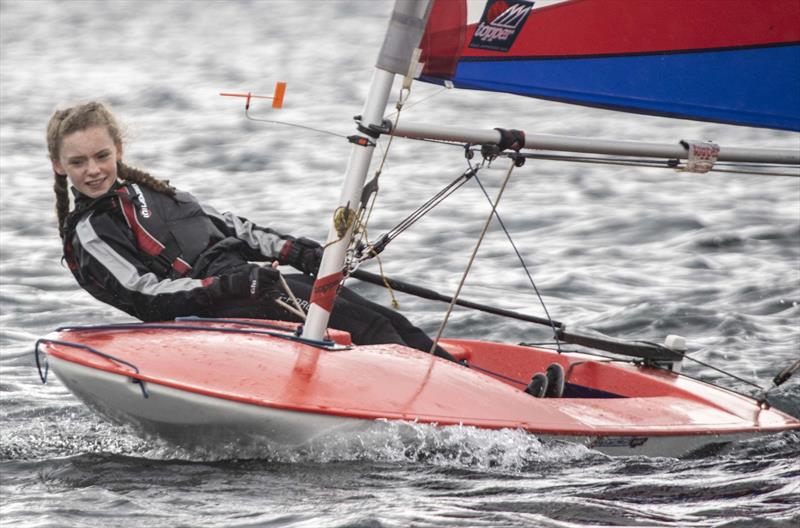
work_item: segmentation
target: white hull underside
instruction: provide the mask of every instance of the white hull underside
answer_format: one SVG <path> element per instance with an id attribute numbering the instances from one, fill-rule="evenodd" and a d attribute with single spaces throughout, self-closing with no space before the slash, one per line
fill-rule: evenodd
<path id="1" fill-rule="evenodd" d="M 50 366 L 62 382 L 85 403 L 114 422 L 131 425 L 148 435 L 153 435 L 183 447 L 212 447 L 223 443 L 249 445 L 260 444 L 287 447 L 301 446 L 330 437 L 367 431 L 381 426 L 382 421 L 313 412 L 306 412 L 256 405 L 199 394 L 153 383 L 144 384 L 148 397 L 144 398 L 141 386 L 127 377 L 106 372 L 50 357 Z M 691 434 L 648 436 L 563 436 L 536 434 L 542 440 L 563 440 L 584 445 L 608 455 L 621 456 L 654 456 L 677 457 L 699 452 L 715 450 L 730 443 L 750 437 L 756 433 L 745 432 L 725 434 Z"/>

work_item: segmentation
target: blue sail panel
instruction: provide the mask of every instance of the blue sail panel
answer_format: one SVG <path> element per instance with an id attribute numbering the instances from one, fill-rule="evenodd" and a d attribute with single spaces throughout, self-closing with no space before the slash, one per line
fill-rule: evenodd
<path id="1" fill-rule="evenodd" d="M 461 60 L 452 81 L 456 87 L 504 92 L 619 110 L 761 127 L 800 131 L 800 44 L 744 49 L 603 57 L 488 60 Z"/>

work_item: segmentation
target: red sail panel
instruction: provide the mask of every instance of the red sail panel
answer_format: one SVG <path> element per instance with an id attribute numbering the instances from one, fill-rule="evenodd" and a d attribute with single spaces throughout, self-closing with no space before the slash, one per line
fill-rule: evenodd
<path id="1" fill-rule="evenodd" d="M 573 0 L 532 11 L 514 44 L 508 53 L 472 48 L 468 46 L 478 24 L 468 25 L 461 55 L 467 57 L 513 56 L 520 57 L 548 57 L 614 55 L 759 46 L 770 44 L 800 42 L 800 0 L 653 0 L 641 1 L 619 0 Z"/>
<path id="2" fill-rule="evenodd" d="M 465 0 L 435 0 L 420 45 L 422 52 L 420 60 L 424 65 L 424 74 L 439 78 L 449 79 L 454 76 L 467 30 L 466 25 L 467 9 Z"/>
<path id="3" fill-rule="evenodd" d="M 458 88 L 503 92 L 621 111 L 788 130 L 800 129 L 800 0 L 641 0 L 574 0 L 538 8 L 529 0 L 488 0 L 479 23 L 466 26 L 463 33 L 454 28 L 466 10 L 462 1 L 437 0 L 430 17 L 423 57 L 429 60 L 420 78 L 435 83 L 450 81 Z"/>

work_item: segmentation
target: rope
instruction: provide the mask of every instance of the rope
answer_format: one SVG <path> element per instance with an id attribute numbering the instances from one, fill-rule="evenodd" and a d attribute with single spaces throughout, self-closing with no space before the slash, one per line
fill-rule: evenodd
<path id="1" fill-rule="evenodd" d="M 497 206 L 509 181 L 515 165 L 512 163 L 502 184 L 495 201 L 492 205 L 492 209 L 486 221 L 472 254 L 455 293 L 450 304 L 429 353 L 433 354 L 443 333 L 456 302 L 465 282 L 472 265 L 483 240 L 494 217 Z"/>
<path id="2" fill-rule="evenodd" d="M 559 354 L 562 353 L 560 340 L 558 338 L 558 331 L 548 310 L 541 294 L 522 256 L 498 212 L 493 207 L 493 212 L 513 249 L 530 283 L 533 288 L 553 331 L 553 335 L 555 340 L 555 345 Z M 475 179 L 487 200 L 491 205 L 491 199 L 476 173 Z"/>
<path id="3" fill-rule="evenodd" d="M 380 276 L 385 288 L 388 292 L 390 296 L 391 300 L 391 304 L 394 309 L 400 309 L 400 304 L 396 297 L 388 279 L 385 274 L 380 257 L 376 254 L 375 256 L 378 263 Z"/>
<path id="4" fill-rule="evenodd" d="M 533 159 L 537 159 L 606 165 L 647 167 L 656 168 L 677 168 L 677 160 L 662 161 L 649 159 L 637 159 L 548 154 L 519 153 L 514 155 Z M 794 172 L 782 172 L 774 171 L 772 165 L 764 164 L 755 164 L 718 162 L 710 172 L 764 176 L 791 177 L 800 178 L 800 171 Z M 280 125 L 303 129 L 336 137 L 347 139 L 347 135 L 327 130 L 290 122 L 252 117 L 248 108 L 245 113 L 247 119 L 253 121 Z M 388 115 L 395 116 L 394 128 L 399 121 L 399 115 L 402 108 L 415 106 L 443 92 L 445 88 L 419 101 L 406 105 L 410 90 L 404 99 L 402 96 L 403 87 L 397 106 L 397 112 Z M 462 143 L 445 140 L 418 138 L 406 138 L 413 140 L 459 147 L 463 147 Z M 376 178 L 382 171 L 386 156 L 383 156 L 380 167 L 376 172 Z M 386 151 L 387 152 L 394 136 L 390 136 Z M 724 167 L 741 167 L 741 169 L 729 168 L 725 169 Z"/>
<path id="5" fill-rule="evenodd" d="M 333 224 L 337 234 L 338 238 L 335 242 L 342 240 L 353 225 L 357 217 L 357 212 L 350 208 L 349 205 L 345 207 L 339 207 L 334 211 L 333 220 Z M 326 247 L 334 242 L 331 242 L 324 247 Z"/>
<path id="6" fill-rule="evenodd" d="M 350 257 L 346 263 L 345 269 L 353 271 L 360 263 L 360 259 L 353 264 L 353 256 L 359 246 L 369 246 L 368 226 L 379 189 L 378 181 L 383 171 L 394 137 L 390 135 L 379 165 L 372 179 L 365 186 L 362 192 L 362 197 L 360 207 L 355 219 L 357 222 L 351 242 Z M 396 127 L 399 122 L 401 112 L 410 94 L 410 88 L 402 87 L 397 99 L 395 117 L 392 128 Z M 378 259 L 380 274 L 390 294 L 392 306 L 398 308 L 399 304 L 385 277 L 380 259 Z M 340 241 L 344 235 L 337 229 Z M 377 257 L 377 253 L 373 252 L 372 256 Z"/>
<path id="7" fill-rule="evenodd" d="M 292 306 L 280 299 L 275 299 L 275 303 L 294 314 L 298 316 L 301 320 L 305 321 L 306 315 L 301 305 L 281 273 L 279 275 L 281 285 L 288 295 L 294 306 Z"/>
<path id="8" fill-rule="evenodd" d="M 486 222 L 433 344 L 431 354 L 438 344 L 482 242 L 493 217 L 497 219 L 513 248 L 537 296 L 554 331 L 555 343 L 558 353 L 562 352 L 555 327 L 542 297 L 524 260 L 496 209 L 514 168 L 513 162 L 494 203 L 477 176 L 478 169 L 472 167 L 420 207 L 408 216 L 382 238 L 384 246 L 412 225 L 459 188 L 473 175 L 485 196 L 492 206 L 492 210 Z M 523 158 L 607 165 L 659 168 L 678 168 L 679 160 L 664 161 L 649 159 L 522 153 L 497 153 L 513 159 Z M 355 232 L 363 234 L 366 238 L 367 231 L 366 227 L 372 212 L 378 191 L 377 181 L 383 171 L 394 136 L 390 137 L 373 180 L 376 189 L 369 195 L 369 207 L 362 206 L 358 214 L 350 208 L 338 208 L 334 215 L 334 222 L 339 239 L 332 244 L 342 239 L 351 226 L 355 225 Z M 763 176 L 800 177 L 800 173 L 775 172 L 772 165 L 718 163 L 711 172 Z M 247 108 L 245 113 L 248 120 L 294 127 L 346 139 L 348 135 L 294 123 L 252 117 Z M 769 391 L 750 381 L 686 355 L 687 359 L 744 383 L 762 390 L 761 402 L 765 402 Z M 282 284 L 298 310 L 279 300 L 277 302 L 303 319 L 305 315 L 285 280 L 281 277 Z M 402 88 L 397 102 L 393 129 L 397 126 L 401 112 L 410 94 L 410 89 Z M 366 258 L 377 257 L 381 277 L 392 298 L 392 305 L 397 307 L 398 303 L 383 270 L 381 259 L 376 252 Z M 408 138 L 462 148 L 464 144 L 451 141 L 419 138 Z M 786 378 L 800 368 L 800 361 L 786 369 Z M 435 94 L 413 104 L 418 104 L 441 93 L 444 89 Z M 771 389 L 777 387 L 780 383 L 773 382 Z M 510 378 L 506 378 L 517 383 L 524 383 Z M 37 343 L 37 365 L 39 360 Z M 147 398 L 143 384 L 142 391 Z M 47 380 L 45 371 L 43 381 Z M 692 377 L 682 373 L 686 377 Z"/>
<path id="9" fill-rule="evenodd" d="M 362 262 L 373 257 L 377 260 L 381 279 L 391 298 L 391 304 L 395 309 L 399 309 L 399 303 L 389 282 L 384 272 L 382 262 L 378 254 L 386 244 L 408 228 L 420 218 L 463 184 L 469 176 L 466 177 L 456 188 L 446 192 L 455 182 L 446 188 L 405 219 L 389 233 L 380 238 L 381 248 L 377 251 L 371 249 L 353 264 L 352 257 L 345 267 L 351 272 Z M 376 201 L 379 188 L 378 182 L 384 168 L 394 138 L 391 134 L 383 152 L 380 163 L 374 174 L 373 178 L 365 186 L 364 191 L 366 198 L 362 195 L 361 207 L 355 220 L 356 224 L 352 243 L 351 256 L 359 246 L 372 248 L 374 245 L 369 244 L 368 225 Z M 347 213 L 335 214 L 334 222 L 337 227 L 338 241 L 342 239 L 352 222 L 350 218 L 352 210 L 348 208 Z M 401 113 L 407 102 L 411 92 L 409 87 L 402 87 L 395 107 L 397 111 L 389 116 L 394 116 L 393 129 L 397 127 Z M 347 217 L 346 222 L 342 223 L 343 214 Z M 413 104 L 418 104 L 423 101 L 419 101 Z M 464 178 L 464 174 L 458 178 Z"/>
<path id="10" fill-rule="evenodd" d="M 375 187 L 370 192 L 367 200 L 368 204 L 362 203 L 360 214 L 361 224 L 366 227 L 371 217 L 374 205 L 376 201 L 379 188 L 378 181 L 385 165 L 394 138 L 391 134 L 382 155 L 380 163 L 367 187 Z M 399 122 L 401 112 L 410 94 L 410 88 L 403 87 L 400 91 L 396 105 L 396 110 L 395 117 L 392 129 L 396 128 Z"/>

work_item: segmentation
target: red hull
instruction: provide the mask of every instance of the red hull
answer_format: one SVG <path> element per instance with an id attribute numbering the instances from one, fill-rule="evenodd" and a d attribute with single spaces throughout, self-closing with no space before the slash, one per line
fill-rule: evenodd
<path id="1" fill-rule="evenodd" d="M 442 425 L 465 425 L 491 429 L 518 428 L 543 435 L 592 437 L 750 434 L 800 429 L 800 421 L 780 412 L 760 408 L 755 400 L 669 372 L 627 364 L 605 362 L 580 354 L 560 354 L 548 350 L 478 341 L 448 340 L 442 344 L 459 358 L 468 359 L 471 369 L 398 345 L 360 346 L 331 351 L 279 337 L 257 333 L 230 333 L 226 330 L 261 332 L 256 328 L 234 323 L 182 322 L 156 326 L 138 325 L 133 329 L 116 328 L 66 330 L 47 338 L 86 346 L 133 365 L 140 370 L 75 346 L 44 341 L 43 351 L 58 360 L 144 382 L 145 389 L 156 385 L 222 400 L 280 410 L 359 419 L 405 420 Z M 555 361 L 567 371 L 567 397 L 539 399 L 525 393 L 523 383 Z M 348 335 L 336 332 L 331 336 L 339 343 L 349 343 Z M 275 323 L 291 330 L 291 324 Z"/>

